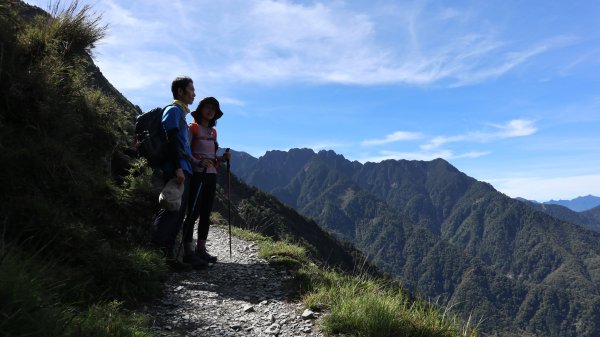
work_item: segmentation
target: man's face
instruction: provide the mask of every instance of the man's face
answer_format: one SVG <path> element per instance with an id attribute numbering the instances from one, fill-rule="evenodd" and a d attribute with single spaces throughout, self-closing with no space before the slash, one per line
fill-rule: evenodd
<path id="1" fill-rule="evenodd" d="M 192 104 L 195 98 L 195 90 L 194 86 L 192 82 L 191 81 L 183 91 L 183 89 L 179 89 L 179 99 L 183 102 L 188 105 Z"/>

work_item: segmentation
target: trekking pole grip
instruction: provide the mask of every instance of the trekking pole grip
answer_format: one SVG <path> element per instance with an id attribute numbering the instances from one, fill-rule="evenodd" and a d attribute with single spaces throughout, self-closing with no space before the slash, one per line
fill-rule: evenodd
<path id="1" fill-rule="evenodd" d="M 226 163 L 227 161 L 227 169 L 230 170 L 230 158 L 227 158 Z M 229 153 L 230 152 L 230 148 L 226 148 L 225 153 Z"/>

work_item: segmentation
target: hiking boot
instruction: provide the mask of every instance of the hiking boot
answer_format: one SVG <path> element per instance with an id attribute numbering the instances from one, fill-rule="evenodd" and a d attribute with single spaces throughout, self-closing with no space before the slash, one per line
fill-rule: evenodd
<path id="1" fill-rule="evenodd" d="M 191 271 L 193 267 L 191 264 L 179 261 L 179 260 L 172 258 L 167 258 L 166 257 L 165 262 L 171 271 L 176 272 L 182 272 Z"/>
<path id="2" fill-rule="evenodd" d="M 196 254 L 202 259 L 210 263 L 216 263 L 218 259 L 217 258 L 217 257 L 210 254 L 205 250 L 200 249 L 196 249 Z"/>
<path id="3" fill-rule="evenodd" d="M 189 271 L 193 268 L 190 264 L 180 262 L 175 256 L 173 250 L 166 247 L 160 247 L 156 245 L 152 245 L 156 252 L 164 259 L 165 263 L 171 271 L 176 272 L 182 272 Z"/>
<path id="4" fill-rule="evenodd" d="M 183 262 L 188 263 L 195 269 L 204 269 L 208 267 L 208 262 L 200 257 L 199 255 L 192 253 L 187 253 L 189 254 L 184 254 L 183 258 Z"/>

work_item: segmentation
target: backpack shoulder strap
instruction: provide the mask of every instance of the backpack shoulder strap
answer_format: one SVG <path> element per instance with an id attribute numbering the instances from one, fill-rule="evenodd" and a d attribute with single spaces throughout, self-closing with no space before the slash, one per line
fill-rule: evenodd
<path id="1" fill-rule="evenodd" d="M 218 151 L 219 145 L 217 141 L 217 132 L 216 128 L 213 127 L 212 129 L 213 137 L 215 152 L 215 157 L 217 152 Z"/>
<path id="2" fill-rule="evenodd" d="M 193 122 L 189 124 L 190 129 L 194 140 L 199 138 L 199 127 L 197 123 Z"/>
<path id="3" fill-rule="evenodd" d="M 182 113 L 181 118 L 178 125 L 178 129 L 181 130 L 187 124 L 186 121 L 185 117 L 185 113 Z M 162 109 L 163 115 L 167 108 L 174 106 L 176 105 L 174 104 L 169 104 Z"/>
<path id="4" fill-rule="evenodd" d="M 189 124 L 189 129 L 191 137 L 190 138 L 190 143 L 192 150 L 194 149 L 199 138 L 199 131 L 198 124 L 197 124 L 194 122 L 193 122 Z"/>

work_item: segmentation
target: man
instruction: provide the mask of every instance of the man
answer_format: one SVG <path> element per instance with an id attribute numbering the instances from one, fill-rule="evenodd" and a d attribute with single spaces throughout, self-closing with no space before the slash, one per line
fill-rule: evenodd
<path id="1" fill-rule="evenodd" d="M 168 159 L 162 166 L 163 176 L 165 184 L 174 177 L 180 186 L 183 185 L 183 193 L 180 207 L 178 211 L 169 211 L 163 208 L 158 212 L 153 223 L 154 231 L 152 235 L 151 244 L 162 252 L 166 260 L 167 265 L 174 271 L 181 271 L 188 270 L 192 267 L 199 269 L 207 266 L 206 262 L 194 256 L 189 257 L 182 263 L 177 260 L 174 252 L 177 235 L 181 229 L 187 207 L 189 182 L 192 174 L 192 167 L 191 163 L 192 155 L 188 139 L 188 127 L 185 118 L 190 111 L 188 105 L 193 103 L 195 96 L 195 91 L 192 79 L 188 77 L 177 77 L 172 83 L 171 90 L 174 98 L 173 103 L 164 110 L 162 118 L 162 125 L 167 136 Z"/>

